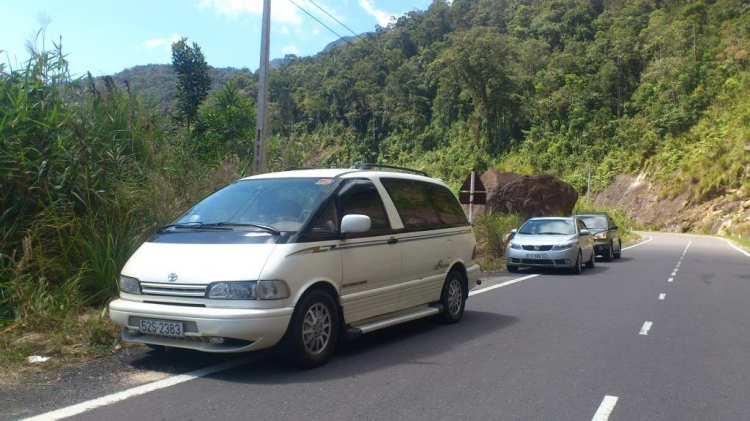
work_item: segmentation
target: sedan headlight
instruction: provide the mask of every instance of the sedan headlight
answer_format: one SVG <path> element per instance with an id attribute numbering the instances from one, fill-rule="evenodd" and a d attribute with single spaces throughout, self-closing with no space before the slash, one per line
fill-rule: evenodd
<path id="1" fill-rule="evenodd" d="M 210 284 L 207 290 L 206 297 L 210 299 L 245 300 L 275 300 L 288 298 L 290 294 L 288 286 L 284 281 L 278 280 L 273 280 L 269 281 L 247 281 L 217 282 Z"/>
<path id="2" fill-rule="evenodd" d="M 566 244 L 554 245 L 552 248 L 552 250 L 559 251 L 572 249 L 575 244 L 576 243 L 570 243 Z"/>
<path id="3" fill-rule="evenodd" d="M 119 285 L 120 291 L 132 294 L 141 294 L 140 283 L 138 279 L 121 275 L 120 276 L 119 281 Z"/>
<path id="4" fill-rule="evenodd" d="M 522 249 L 522 246 L 520 244 L 512 242 L 509 242 L 508 245 L 511 249 L 515 249 L 518 250 Z"/>
<path id="5" fill-rule="evenodd" d="M 594 239 L 597 240 L 606 240 L 607 238 L 607 232 L 602 232 L 604 233 L 601 233 L 594 235 Z"/>

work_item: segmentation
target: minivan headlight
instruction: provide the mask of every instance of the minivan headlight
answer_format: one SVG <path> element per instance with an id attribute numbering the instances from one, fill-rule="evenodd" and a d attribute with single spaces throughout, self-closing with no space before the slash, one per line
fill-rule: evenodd
<path id="1" fill-rule="evenodd" d="M 140 283 L 138 279 L 121 275 L 120 274 L 119 281 L 119 285 L 120 291 L 132 294 L 141 294 Z"/>
<path id="2" fill-rule="evenodd" d="M 276 300 L 290 297 L 290 291 L 286 283 L 281 280 L 269 280 L 267 281 L 248 281 L 214 282 L 207 287 L 206 297 L 211 299 L 248 300 Z"/>
<path id="3" fill-rule="evenodd" d="M 520 250 L 522 248 L 520 244 L 512 242 L 509 242 L 509 246 L 511 249 L 515 249 Z"/>
<path id="4" fill-rule="evenodd" d="M 290 294 L 287 284 L 281 280 L 272 280 L 268 281 L 259 281 L 257 288 L 257 298 L 260 300 L 275 300 L 288 298 Z"/>
<path id="5" fill-rule="evenodd" d="M 210 284 L 207 290 L 206 297 L 212 299 L 225 299 L 236 300 L 245 299 L 252 300 L 256 299 L 257 281 L 242 281 L 240 282 L 217 282 Z"/>
<path id="6" fill-rule="evenodd" d="M 552 250 L 560 251 L 564 250 L 568 250 L 572 248 L 576 244 L 574 243 L 570 243 L 566 244 L 554 245 L 552 248 Z"/>

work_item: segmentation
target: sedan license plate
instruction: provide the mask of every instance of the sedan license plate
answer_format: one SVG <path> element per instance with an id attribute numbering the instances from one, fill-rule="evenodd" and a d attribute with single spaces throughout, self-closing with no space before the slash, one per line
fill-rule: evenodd
<path id="1" fill-rule="evenodd" d="M 145 333 L 159 335 L 163 336 L 180 337 L 184 336 L 183 323 L 181 322 L 167 321 L 159 320 L 141 319 L 139 324 L 140 332 Z"/>
<path id="2" fill-rule="evenodd" d="M 548 258 L 546 254 L 526 254 L 526 258 L 529 259 L 546 259 Z"/>

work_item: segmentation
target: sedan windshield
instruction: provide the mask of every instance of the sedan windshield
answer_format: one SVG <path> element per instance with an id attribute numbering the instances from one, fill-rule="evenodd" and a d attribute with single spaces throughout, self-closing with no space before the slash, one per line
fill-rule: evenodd
<path id="1" fill-rule="evenodd" d="M 321 202 L 333 184 L 333 180 L 328 178 L 273 178 L 271 179 L 255 179 L 238 181 L 216 192 L 194 206 L 171 224 L 162 228 L 171 229 L 238 229 L 269 232 L 273 233 L 298 231 L 309 216 Z"/>
<path id="2" fill-rule="evenodd" d="M 517 233 L 525 235 L 572 235 L 576 233 L 575 224 L 572 220 L 560 219 L 539 219 L 535 220 L 533 219 L 526 222 Z"/>
<path id="3" fill-rule="evenodd" d="M 593 215 L 591 216 L 581 216 L 579 217 L 589 229 L 607 229 L 607 216 Z"/>

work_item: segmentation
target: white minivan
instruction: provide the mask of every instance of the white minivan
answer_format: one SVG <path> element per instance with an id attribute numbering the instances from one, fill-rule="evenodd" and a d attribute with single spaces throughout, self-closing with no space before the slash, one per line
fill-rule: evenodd
<path id="1" fill-rule="evenodd" d="M 133 254 L 122 270 L 119 282 L 120 297 L 108 306 L 111 320 L 122 328 L 123 339 L 156 347 L 179 347 L 211 352 L 241 352 L 268 348 L 278 344 L 294 364 L 308 367 L 321 364 L 329 357 L 340 337 L 353 338 L 364 333 L 435 314 L 447 324 L 461 320 L 469 290 L 478 284 L 479 268 L 475 262 L 476 242 L 462 207 L 445 183 L 414 170 L 370 164 L 351 169 L 312 169 L 284 171 L 245 178 L 217 191 L 191 208 L 173 223 L 162 227 Z"/>

